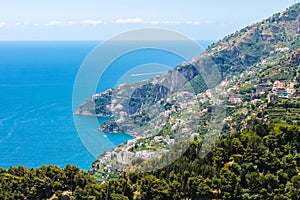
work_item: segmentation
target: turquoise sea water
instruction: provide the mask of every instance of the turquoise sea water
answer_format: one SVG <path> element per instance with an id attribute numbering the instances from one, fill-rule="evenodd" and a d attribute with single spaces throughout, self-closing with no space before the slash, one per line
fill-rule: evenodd
<path id="1" fill-rule="evenodd" d="M 89 152 L 91 148 L 100 153 L 107 151 L 131 138 L 128 134 L 109 134 L 99 133 L 96 126 L 92 122 L 94 117 L 75 116 L 86 125 L 85 135 L 97 135 L 96 146 L 86 148 L 82 143 L 74 125 L 72 110 L 72 96 L 73 84 L 81 64 L 89 53 L 100 42 L 92 41 L 26 41 L 2 41 L 0 45 L 0 167 L 16 166 L 21 165 L 28 167 L 37 167 L 43 165 L 53 164 L 63 167 L 67 164 L 75 164 L 84 169 L 88 169 L 95 158 Z M 148 50 L 137 52 L 124 59 L 118 60 L 102 78 L 97 92 L 115 86 L 120 79 L 125 82 L 121 77 L 134 66 L 148 62 L 155 57 L 155 62 L 171 66 L 176 66 L 184 60 L 160 51 Z M 202 46 L 207 46 L 211 41 L 201 41 Z M 155 74 L 149 74 L 145 77 L 141 76 L 140 79 L 149 78 Z M 99 118 L 99 123 L 103 122 L 106 118 Z M 121 66 L 126 66 L 120 70 Z"/>

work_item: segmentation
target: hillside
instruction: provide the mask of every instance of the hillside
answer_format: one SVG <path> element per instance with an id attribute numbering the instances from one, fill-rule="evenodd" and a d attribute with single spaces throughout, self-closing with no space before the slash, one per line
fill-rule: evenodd
<path id="1" fill-rule="evenodd" d="M 114 117 L 114 119 L 120 127 L 115 129 L 136 134 L 144 133 L 148 130 L 156 130 L 156 132 L 163 128 L 160 123 L 168 119 L 157 118 L 162 112 L 175 105 L 186 103 L 180 99 L 172 98 L 172 105 L 166 100 L 172 96 L 182 96 L 184 91 L 194 95 L 204 92 L 208 89 L 212 89 L 219 85 L 222 81 L 231 79 L 235 76 L 239 76 L 243 72 L 252 67 L 266 62 L 270 63 L 278 61 L 282 56 L 294 50 L 300 43 L 299 33 L 300 29 L 298 14 L 300 12 L 298 3 L 284 12 L 278 13 L 267 19 L 236 32 L 209 46 L 207 50 L 198 57 L 194 58 L 189 63 L 184 63 L 165 74 L 147 81 L 130 85 L 121 85 L 116 88 L 108 90 L 96 95 L 85 101 L 75 113 L 81 115 L 88 115 Z M 105 123 L 101 129 L 110 132 Z M 223 101 L 223 97 L 218 97 L 218 100 Z M 150 119 L 152 125 L 147 124 Z M 190 97 L 187 101 L 194 99 Z"/>
<path id="2" fill-rule="evenodd" d="M 149 85 L 147 91 L 151 90 L 151 97 L 143 95 L 140 97 L 144 97 L 143 101 L 147 98 L 156 98 L 159 94 L 163 98 L 176 92 L 188 82 L 194 79 L 198 83 L 195 83 L 197 88 L 196 93 L 202 92 L 207 88 L 212 88 L 226 78 L 230 78 L 232 74 L 238 74 L 242 72 L 246 69 L 268 59 L 278 59 L 285 51 L 289 51 L 299 46 L 300 40 L 298 33 L 300 33 L 299 4 L 296 4 L 284 12 L 278 13 L 267 19 L 247 27 L 235 33 L 225 37 L 221 40 L 209 46 L 205 52 L 188 63 L 183 64 L 157 78 L 148 81 L 147 83 L 167 83 L 166 85 L 170 86 L 170 91 L 155 90 L 156 84 Z M 101 93 L 85 102 L 78 110 L 75 114 L 86 114 L 104 116 L 111 116 L 112 114 L 107 106 L 111 104 L 112 91 L 117 91 L 127 90 L 128 85 L 122 85 L 118 87 Z M 204 75 L 214 75 L 208 71 L 216 68 L 219 70 L 221 77 L 204 77 Z M 140 111 L 138 107 L 133 106 L 130 115 Z M 177 80 L 178 74 L 184 77 L 184 80 Z M 138 83 L 141 85 L 147 85 L 144 83 Z M 207 80 L 212 81 L 209 85 Z M 139 86 L 133 85 L 136 89 Z M 213 61 L 212 64 L 208 62 Z"/>
<path id="3" fill-rule="evenodd" d="M 135 200 L 210 199 L 300 199 L 300 46 L 300 4 L 296 4 L 284 11 L 234 33 L 213 44 L 203 53 L 189 63 L 185 63 L 154 79 L 131 85 L 122 85 L 91 97 L 78 110 L 76 114 L 114 117 L 115 121 L 110 121 L 102 126 L 102 130 L 127 131 L 135 134 L 135 138 L 109 152 L 103 153 L 94 163 L 88 174 L 68 165 L 65 169 L 51 166 L 34 169 L 19 168 L 0 169 L 0 199 L 90 199 Z M 129 93 L 131 98 L 114 98 L 117 97 L 128 97 Z"/>
<path id="4" fill-rule="evenodd" d="M 238 31 L 209 46 L 207 50 L 197 57 L 158 77 L 142 82 L 131 85 L 121 85 L 115 88 L 93 96 L 80 107 L 76 114 L 104 116 L 114 117 L 114 121 L 105 123 L 99 129 L 108 132 L 119 130 L 135 134 L 136 139 L 117 148 L 113 151 L 116 155 L 122 153 L 122 159 L 117 156 L 112 156 L 110 163 L 119 168 L 129 164 L 131 169 L 136 156 L 146 162 L 148 170 L 149 165 L 157 169 L 163 167 L 156 162 L 149 164 L 149 158 L 159 158 L 164 155 L 167 148 L 169 153 L 173 147 L 177 149 L 176 145 L 180 146 L 181 151 L 175 154 L 180 155 L 187 149 L 182 147 L 186 140 L 195 139 L 199 142 L 204 142 L 208 144 L 207 149 L 202 149 L 204 155 L 208 152 L 215 139 L 222 134 L 224 128 L 233 131 L 245 125 L 267 105 L 267 96 L 276 80 L 283 81 L 287 84 L 297 85 L 297 69 L 299 62 L 299 51 L 300 38 L 298 34 L 300 30 L 299 18 L 300 8 L 298 3 L 286 10 Z M 290 109 L 291 113 L 285 113 L 282 108 L 277 108 L 275 112 L 268 108 L 260 116 L 272 118 L 279 114 L 294 115 L 294 118 L 289 117 L 293 123 L 297 123 L 297 108 Z M 232 109 L 227 108 L 228 101 L 235 101 L 236 106 Z M 230 121 L 235 117 L 240 117 L 236 124 L 227 122 L 226 118 Z M 94 168 L 99 165 L 102 156 L 93 164 Z M 259 95 L 259 88 L 264 88 L 264 95 Z M 240 78 L 249 73 L 253 75 L 246 79 Z M 260 103 L 253 105 L 249 102 L 254 99 Z M 177 158 L 175 156 L 168 162 L 172 162 Z M 236 101 L 245 101 L 240 105 Z M 251 108 L 257 105 L 257 109 Z M 242 87 L 243 91 L 238 91 Z M 138 165 L 142 165 L 140 160 Z"/>

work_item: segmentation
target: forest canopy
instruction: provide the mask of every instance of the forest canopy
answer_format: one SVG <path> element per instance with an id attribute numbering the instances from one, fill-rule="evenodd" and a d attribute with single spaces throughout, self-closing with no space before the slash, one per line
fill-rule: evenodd
<path id="1" fill-rule="evenodd" d="M 143 174 L 130 174 L 122 173 L 121 177 L 101 185 L 96 182 L 92 176 L 74 166 L 68 165 L 62 169 L 55 166 L 45 166 L 35 169 L 28 169 L 23 166 L 0 170 L 0 199 L 45 199 L 49 198 L 56 199 L 72 198 L 77 199 L 139 199 L 143 200 L 150 199 L 232 199 L 300 199 L 300 130 L 298 126 L 281 123 L 276 124 L 256 124 L 242 131 L 218 139 L 214 148 L 205 158 L 198 158 L 200 145 L 195 142 L 190 147 L 176 162 L 160 170 Z"/>

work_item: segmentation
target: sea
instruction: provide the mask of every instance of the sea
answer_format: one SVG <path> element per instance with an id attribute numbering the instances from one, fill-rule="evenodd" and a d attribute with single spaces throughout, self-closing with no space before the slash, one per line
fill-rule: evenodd
<path id="1" fill-rule="evenodd" d="M 102 41 L 0 41 L 0 167 L 6 169 L 12 166 L 24 166 L 30 168 L 36 168 L 43 165 L 56 165 L 63 168 L 66 164 L 76 165 L 83 170 L 88 170 L 98 154 L 108 151 L 132 138 L 129 133 L 120 133 L 114 134 L 102 133 L 97 130 L 98 125 L 109 119 L 97 117 L 99 124 L 95 125 L 95 117 L 74 116 L 72 107 L 74 102 L 72 98 L 74 84 L 80 68 L 93 50 L 99 45 Z M 166 52 L 148 49 L 144 49 L 127 56 L 114 62 L 101 81 L 99 81 L 96 92 L 100 92 L 113 87 L 121 83 L 129 83 L 150 78 L 164 72 L 169 68 L 175 67 L 185 60 Z M 74 121 L 81 121 L 84 126 L 85 137 L 95 138 L 91 147 L 82 141 L 82 135 L 78 134 Z M 158 64 L 149 71 L 145 71 L 141 68 L 135 68 L 154 59 Z M 205 48 L 214 41 L 196 41 Z"/>

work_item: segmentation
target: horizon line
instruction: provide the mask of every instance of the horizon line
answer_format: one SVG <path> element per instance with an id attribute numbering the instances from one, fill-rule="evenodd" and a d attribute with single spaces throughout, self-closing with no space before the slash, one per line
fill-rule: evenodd
<path id="1" fill-rule="evenodd" d="M 106 39 L 4 39 L 0 39 L 0 42 L 18 41 L 22 42 L 22 41 L 26 42 L 27 41 L 76 41 L 74 42 L 79 41 L 109 41 Z M 194 41 L 217 41 L 221 39 L 219 39 L 194 39 Z M 141 41 L 139 40 L 114 40 L 117 41 Z M 160 40 L 163 41 L 180 41 L 178 40 Z M 158 40 L 143 40 L 146 41 L 160 41 Z M 184 40 L 179 40 L 182 41 Z"/>

